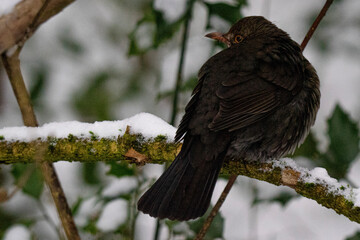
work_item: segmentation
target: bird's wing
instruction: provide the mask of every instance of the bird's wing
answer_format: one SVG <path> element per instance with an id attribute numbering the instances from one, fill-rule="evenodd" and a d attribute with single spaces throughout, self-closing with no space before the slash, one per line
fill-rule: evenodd
<path id="1" fill-rule="evenodd" d="M 205 77 L 204 75 L 199 74 L 199 79 L 197 84 L 192 93 L 192 97 L 187 105 L 185 109 L 185 114 L 182 119 L 176 133 L 175 140 L 176 142 L 181 140 L 185 134 L 188 130 L 189 123 L 192 117 L 196 107 L 198 104 L 198 102 Z"/>
<path id="2" fill-rule="evenodd" d="M 268 116 L 276 109 L 280 106 L 290 101 L 298 92 L 302 86 L 303 76 L 302 56 L 295 43 L 292 47 L 279 45 L 276 49 L 270 46 L 265 46 L 260 50 L 251 51 L 251 49 L 246 46 L 225 49 L 211 58 L 204 64 L 199 73 L 199 81 L 193 92 L 192 98 L 185 109 L 185 114 L 182 119 L 176 134 L 175 140 L 178 141 L 190 130 L 195 134 L 207 136 L 208 131 L 218 131 L 222 130 L 233 131 L 250 125 Z"/>
<path id="3" fill-rule="evenodd" d="M 213 120 L 208 126 L 212 131 L 218 131 L 223 130 L 232 131 L 246 127 L 268 116 L 279 107 L 289 102 L 299 91 L 302 86 L 303 76 L 302 55 L 292 47 L 280 45 L 276 48 L 269 45 L 253 53 L 249 56 L 241 57 L 241 53 L 233 57 L 235 61 L 239 61 L 236 68 L 230 66 L 215 70 L 221 79 L 221 75 L 229 77 L 222 78 L 215 95 L 220 99 L 219 104 L 219 109 Z M 234 49 L 234 52 L 238 51 L 243 52 L 243 49 Z M 241 61 L 249 61 L 245 63 Z"/>

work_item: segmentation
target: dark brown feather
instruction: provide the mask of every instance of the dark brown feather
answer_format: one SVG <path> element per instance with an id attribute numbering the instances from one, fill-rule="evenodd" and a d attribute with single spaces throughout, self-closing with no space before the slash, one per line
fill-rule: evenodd
<path id="1" fill-rule="evenodd" d="M 138 209 L 155 217 L 176 220 L 187 220 L 196 218 L 204 214 L 209 205 L 214 187 L 223 161 L 227 158 L 249 161 L 262 161 L 267 159 L 278 158 L 294 150 L 304 139 L 314 122 L 319 105 L 320 94 L 319 89 L 319 80 L 315 70 L 309 62 L 303 57 L 298 44 L 291 40 L 286 33 L 262 17 L 248 17 L 240 20 L 224 35 L 218 33 L 206 35 L 220 40 L 231 46 L 212 57 L 203 65 L 199 72 L 198 83 L 188 104 L 176 134 L 175 141 L 184 140 L 182 149 L 172 164 L 147 192 L 142 196 L 138 203 Z M 240 34 L 243 38 L 242 42 L 235 44 L 233 37 Z"/>

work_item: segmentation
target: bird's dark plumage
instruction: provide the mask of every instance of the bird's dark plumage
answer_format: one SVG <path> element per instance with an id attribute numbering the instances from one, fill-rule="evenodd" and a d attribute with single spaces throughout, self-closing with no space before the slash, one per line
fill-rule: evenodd
<path id="1" fill-rule="evenodd" d="M 173 163 L 146 193 L 141 198 L 138 203 L 138 209 L 155 217 L 182 221 L 196 218 L 203 215 L 208 208 L 215 184 L 224 159 L 231 158 L 246 161 L 260 161 L 279 158 L 292 151 L 304 140 L 315 120 L 320 101 L 319 80 L 315 70 L 302 54 L 298 44 L 292 40 L 286 33 L 264 18 L 255 16 L 241 19 L 226 34 L 212 33 L 206 36 L 226 43 L 229 47 L 210 58 L 200 70 L 198 83 L 194 90 L 193 95 L 185 110 L 185 114 L 177 131 L 175 141 L 184 140 L 183 147 Z"/>

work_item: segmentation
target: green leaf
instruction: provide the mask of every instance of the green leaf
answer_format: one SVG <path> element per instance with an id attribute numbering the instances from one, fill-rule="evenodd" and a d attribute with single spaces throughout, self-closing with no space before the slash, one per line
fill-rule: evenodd
<path id="1" fill-rule="evenodd" d="M 181 18 L 176 21 L 172 23 L 169 23 L 165 21 L 164 15 L 162 12 L 154 9 L 155 20 L 156 28 L 154 39 L 154 48 L 156 48 L 161 44 L 165 42 L 171 38 L 180 28 L 181 22 L 182 24 L 183 19 Z"/>
<path id="2" fill-rule="evenodd" d="M 229 4 L 225 3 L 208 3 L 204 2 L 208 10 L 207 28 L 211 28 L 214 26 L 211 26 L 210 20 L 212 16 L 216 16 L 226 21 L 231 25 L 233 24 L 243 17 L 241 13 L 241 8 L 247 4 L 245 0 L 241 0 L 243 1 L 239 1 L 234 5 Z"/>
<path id="3" fill-rule="evenodd" d="M 13 225 L 14 224 L 15 224 L 17 217 L 9 214 L 7 211 L 2 211 L 4 210 L 0 208 L 0 239 L 3 239 L 3 236 L 7 229 Z"/>
<path id="4" fill-rule="evenodd" d="M 33 218 L 35 219 L 19 219 L 19 221 L 17 223 L 22 225 L 28 228 L 30 228 L 37 223 L 37 219 Z"/>
<path id="5" fill-rule="evenodd" d="M 74 217 L 75 216 L 76 216 L 77 213 L 80 208 L 80 207 L 84 200 L 82 197 L 79 197 L 73 206 L 72 205 L 71 211 Z"/>
<path id="6" fill-rule="evenodd" d="M 299 196 L 288 192 L 280 192 L 279 194 L 271 198 L 267 199 L 262 199 L 256 198 L 253 200 L 252 205 L 255 205 L 263 203 L 278 203 L 283 207 L 285 207 L 293 198 L 297 198 Z"/>
<path id="7" fill-rule="evenodd" d="M 33 105 L 37 106 L 41 105 L 41 98 L 44 94 L 45 88 L 46 90 L 46 85 L 49 79 L 49 67 L 45 63 L 37 65 L 31 69 L 31 82 L 30 91 L 31 101 Z"/>
<path id="8" fill-rule="evenodd" d="M 70 53 L 76 55 L 80 55 L 84 53 L 85 51 L 85 49 L 80 41 L 75 38 L 71 32 L 70 29 L 64 29 L 66 30 L 62 31 L 58 38 L 61 44 L 65 50 L 66 50 Z"/>
<path id="9" fill-rule="evenodd" d="M 83 178 L 85 181 L 87 183 L 91 185 L 95 185 L 100 183 L 99 173 L 98 168 L 99 170 L 99 163 L 85 163 L 83 164 L 82 165 L 82 172 Z"/>
<path id="10" fill-rule="evenodd" d="M 360 232 L 359 231 L 355 232 L 352 236 L 346 238 L 345 240 L 360 240 Z"/>
<path id="11" fill-rule="evenodd" d="M 83 231 L 90 233 L 93 235 L 95 235 L 100 231 L 97 228 L 96 223 L 99 217 L 99 216 L 94 217 L 96 218 L 90 218 L 87 223 L 83 228 L 82 226 Z"/>
<path id="12" fill-rule="evenodd" d="M 167 22 L 162 11 L 156 10 L 152 4 L 144 14 L 143 18 L 138 21 L 135 28 L 129 35 L 129 39 L 130 41 L 128 53 L 129 56 L 134 55 L 138 55 L 143 54 L 152 49 L 155 49 L 172 38 L 176 32 L 180 29 L 181 24 L 184 20 L 186 16 L 186 12 L 176 20 L 173 22 Z M 145 37 L 139 35 L 139 30 L 143 26 L 147 26 L 151 27 L 153 26 L 155 30 L 153 32 L 151 38 L 151 45 L 143 48 L 139 47 L 139 38 Z"/>
<path id="13" fill-rule="evenodd" d="M 107 84 L 112 76 L 112 72 L 109 70 L 104 70 L 97 73 L 92 73 L 89 77 L 86 82 L 88 83 L 84 89 L 83 88 L 81 92 L 77 92 L 73 97 L 73 101 L 75 108 L 81 116 L 85 121 L 92 121 L 96 120 L 98 121 L 114 119 L 112 117 L 110 106 L 114 99 L 109 88 L 108 89 Z"/>
<path id="14" fill-rule="evenodd" d="M 329 147 L 327 151 L 323 156 L 323 163 L 324 167 L 328 170 L 330 175 L 339 179 L 344 178 L 351 164 L 355 159 L 359 152 L 359 140 L 360 142 L 359 134 L 359 130 L 357 124 L 350 117 L 345 111 L 337 104 L 332 115 L 327 121 L 328 125 L 328 133 L 330 141 Z"/>
<path id="15" fill-rule="evenodd" d="M 224 239 L 223 238 L 224 223 L 224 219 L 222 216 L 220 212 L 214 217 L 213 221 L 204 238 L 206 240 L 212 240 L 216 238 Z M 187 222 L 187 223 L 192 231 L 197 234 L 201 229 L 206 219 L 212 208 L 212 206 L 210 206 L 206 214 L 202 217 L 197 220 Z"/>
<path id="16" fill-rule="evenodd" d="M 39 169 L 37 168 L 32 164 L 15 164 L 12 166 L 12 170 L 11 172 L 14 177 L 16 180 L 16 184 L 21 184 L 21 181 L 25 181 L 25 184 L 22 189 L 23 192 L 37 199 L 39 199 L 40 196 L 43 190 L 44 185 L 43 181 L 43 177 Z"/>
<path id="17" fill-rule="evenodd" d="M 125 176 L 133 176 L 135 173 L 135 168 L 130 165 L 129 164 L 120 162 L 121 163 L 114 162 L 109 163 L 107 164 L 110 165 L 110 170 L 106 173 L 109 175 L 113 175 L 119 177 L 119 178 Z"/>
<path id="18" fill-rule="evenodd" d="M 205 3 L 207 7 L 209 12 L 209 16 L 214 15 L 215 15 L 227 21 L 231 24 L 235 23 L 236 21 L 240 19 L 241 16 L 239 7 L 238 6 L 234 6 L 224 3 L 215 3 L 211 4 L 209 3 Z"/>
<path id="19" fill-rule="evenodd" d="M 314 160 L 318 159 L 320 155 L 320 153 L 318 149 L 318 142 L 315 138 L 312 132 L 309 133 L 309 134 L 302 145 L 298 148 L 296 150 L 292 156 L 290 157 L 294 157 L 301 156 Z"/>

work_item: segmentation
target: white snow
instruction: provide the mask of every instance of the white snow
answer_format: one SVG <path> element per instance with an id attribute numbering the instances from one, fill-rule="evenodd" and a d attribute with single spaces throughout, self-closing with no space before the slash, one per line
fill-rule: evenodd
<path id="1" fill-rule="evenodd" d="M 29 229 L 26 227 L 22 225 L 14 225 L 14 226 L 7 230 L 3 239 L 6 240 L 13 240 L 17 239 L 26 240 L 31 239 Z"/>
<path id="2" fill-rule="evenodd" d="M 60 14 L 42 26 L 22 51 L 23 68 L 25 80 L 30 79 L 31 67 L 44 62 L 48 63 L 51 70 L 51 78 L 44 92 L 42 105 L 51 111 L 40 111 L 36 114 L 41 122 L 65 121 L 77 119 L 69 100 L 88 79 L 89 69 L 90 74 L 111 66 L 124 73 L 124 78 L 130 76 L 134 58 L 128 59 L 126 54 L 128 41 L 124 37 L 115 45 L 108 44 L 105 38 L 106 34 L 99 34 L 99 25 L 104 32 L 105 25 L 102 19 L 106 18 L 108 24 L 115 24 L 125 33 L 131 32 L 140 16 L 127 8 L 110 8 L 115 1 L 77 1 Z M 226 219 L 224 229 L 224 238 L 231 240 L 240 239 L 271 239 L 284 240 L 293 239 L 332 240 L 345 239 L 360 229 L 360 225 L 351 221 L 329 209 L 319 206 L 315 201 L 302 197 L 294 199 L 285 207 L 281 207 L 277 204 L 260 204 L 250 208 L 253 198 L 255 185 L 263 199 L 275 196 L 286 188 L 273 185 L 239 176 L 236 185 L 232 190 L 221 210 Z M 341 4 L 333 5 L 325 19 L 331 16 L 331 11 L 342 17 L 341 24 L 334 30 L 328 39 L 334 50 L 324 54 L 315 49 L 315 35 L 305 50 L 305 54 L 318 71 L 321 81 L 322 102 L 315 127 L 316 135 L 326 148 L 325 125 L 326 119 L 331 113 L 336 102 L 340 102 L 344 108 L 353 114 L 355 119 L 359 119 L 358 103 L 359 75 L 359 59 L 355 51 L 344 52 L 348 42 L 356 43 L 356 36 L 344 38 L 344 32 L 347 37 L 347 29 L 359 34 L 351 19 L 356 19 L 360 1 L 345 1 Z M 320 10 L 324 2 L 311 0 L 299 1 L 280 0 L 276 1 L 252 0 L 244 10 L 244 15 L 264 15 L 290 34 L 298 42 L 302 40 L 309 26 L 309 16 Z M 190 36 L 184 72 L 185 78 L 197 71 L 210 55 L 212 45 L 210 40 L 204 43 L 203 38 L 207 13 L 202 4 L 196 3 L 190 28 Z M 154 102 L 158 90 L 154 88 L 155 77 L 148 73 L 144 83 L 147 92 L 140 98 L 134 98 L 114 107 L 119 120 L 146 109 L 168 120 L 170 105 L 168 101 Z M 152 57 L 157 56 L 157 67 L 161 66 L 161 91 L 173 88 L 179 54 L 177 37 L 173 43 L 162 45 L 158 56 L 153 50 Z M 0 127 L 21 125 L 21 118 L 10 85 L 4 82 L 4 99 L 0 115 Z M 75 39 L 85 46 L 86 52 L 82 57 L 75 57 L 64 51 L 58 39 L 59 32 L 63 27 L 69 29 Z M 185 10 L 186 1 L 156 0 L 154 8 L 165 11 L 165 19 L 173 21 Z M 141 213 L 136 224 L 136 239 L 146 239 L 153 234 L 155 227 L 155 219 Z M 68 171 L 71 166 L 75 168 L 74 163 L 58 162 L 57 166 L 65 192 L 75 188 L 73 182 L 65 179 L 80 179 L 78 171 Z M 103 207 L 94 200 L 85 202 L 86 208 L 80 207 L 83 221 L 89 219 Z M 7 205 L 6 210 L 17 216 L 23 216 L 18 210 L 26 206 L 36 209 L 36 205 L 27 198 L 22 198 L 14 204 Z M 360 186 L 360 157 L 351 167 L 351 181 Z M 146 176 L 155 176 L 154 173 L 160 174 L 162 166 L 149 164 L 144 167 Z M 0 17 L 6 5 L 13 5 L 7 9 L 8 13 L 19 0 L 0 0 Z M 227 183 L 223 180 L 219 180 L 214 193 L 213 205 Z M 360 207 L 360 189 L 353 189 L 353 196 Z M 71 197 L 75 198 L 86 195 L 81 187 Z M 38 237 L 40 230 L 32 228 L 34 234 Z M 162 240 L 168 234 L 161 234 Z M 66 163 L 66 168 L 58 168 Z M 206 0 L 213 3 L 219 0 Z M 283 162 L 289 165 L 291 160 Z M 185 5 L 179 9 L 178 4 Z M 106 192 L 111 195 L 109 187 Z"/>
<path id="3" fill-rule="evenodd" d="M 268 162 L 272 163 L 273 167 L 281 167 L 279 168 L 284 169 L 285 167 L 289 167 L 299 172 L 302 172 L 306 170 L 306 169 L 299 166 L 296 163 L 293 159 L 289 158 L 283 158 L 275 161 L 271 160 Z"/>
<path id="4" fill-rule="evenodd" d="M 360 207 L 360 188 L 355 189 L 353 190 L 354 206 Z"/>
<path id="5" fill-rule="evenodd" d="M 352 189 L 349 185 L 345 184 L 341 184 L 337 179 L 330 177 L 325 168 L 317 167 L 312 170 L 310 170 L 304 169 L 306 170 L 301 172 L 301 178 L 304 182 L 309 183 L 319 184 L 324 186 L 328 189 L 329 193 L 331 193 L 337 195 L 341 195 L 346 199 L 352 202 L 357 202 L 355 198 L 354 197 L 354 189 Z"/>
<path id="6" fill-rule="evenodd" d="M 97 222 L 97 227 L 103 231 L 113 231 L 120 225 L 125 222 L 127 213 L 127 204 L 125 200 L 121 199 L 117 199 L 110 202 L 106 205 L 102 212 L 102 213 Z"/>
<path id="7" fill-rule="evenodd" d="M 153 138 L 159 135 L 167 136 L 168 140 L 172 141 L 175 135 L 176 129 L 157 116 L 147 113 L 139 113 L 132 117 L 119 121 L 107 121 L 91 123 L 84 123 L 76 121 L 60 122 L 56 122 L 45 124 L 41 127 L 7 127 L 0 129 L 0 136 L 3 136 L 6 141 L 24 141 L 26 142 L 35 140 L 39 138 L 44 140 L 48 137 L 67 138 L 69 134 L 82 138 L 88 138 L 94 135 L 100 138 L 105 138 L 114 139 L 124 134 L 127 126 L 130 126 L 130 133 L 141 133 L 146 138 Z"/>
<path id="8" fill-rule="evenodd" d="M 75 221 L 77 225 L 81 226 L 85 226 L 88 220 L 95 216 L 100 212 L 103 207 L 102 202 L 99 201 L 98 197 L 95 196 L 85 200 L 81 203 L 80 208 L 78 212 L 75 217 Z"/>
<path id="9" fill-rule="evenodd" d="M 137 184 L 136 179 L 132 177 L 120 177 L 122 178 L 113 177 L 111 182 L 106 186 L 102 192 L 102 196 L 107 197 L 115 197 L 123 193 L 127 193 L 131 191 L 132 189 L 136 188 Z"/>
<path id="10" fill-rule="evenodd" d="M 23 0 L 2 0 L 0 6 L 0 17 L 5 14 L 10 13 L 15 6 L 15 5 L 21 1 Z"/>
<path id="11" fill-rule="evenodd" d="M 303 178 L 308 182 L 312 182 L 315 183 L 320 180 L 329 184 L 335 184 L 339 182 L 334 178 L 330 177 L 325 168 L 317 167 L 308 172 L 310 174 Z"/>
<path id="12" fill-rule="evenodd" d="M 317 167 L 311 170 L 298 166 L 293 159 L 288 158 L 284 158 L 276 161 L 270 161 L 273 167 L 279 167 L 282 169 L 286 168 L 290 168 L 300 173 L 300 180 L 306 183 L 311 183 L 318 184 L 322 185 L 326 187 L 330 193 L 337 195 L 342 195 L 346 199 L 353 203 L 355 207 L 360 207 L 360 188 L 351 188 L 348 184 L 344 184 L 340 183 L 337 179 L 330 177 L 326 169 L 325 168 Z"/>
<path id="13" fill-rule="evenodd" d="M 178 0 L 156 0 L 154 3 L 154 8 L 158 10 L 163 12 L 164 16 L 166 21 L 172 22 L 179 18 L 181 15 L 182 14 L 184 13 L 186 5 L 186 1 Z"/>

